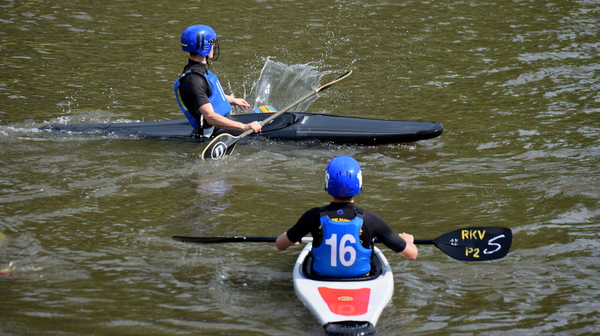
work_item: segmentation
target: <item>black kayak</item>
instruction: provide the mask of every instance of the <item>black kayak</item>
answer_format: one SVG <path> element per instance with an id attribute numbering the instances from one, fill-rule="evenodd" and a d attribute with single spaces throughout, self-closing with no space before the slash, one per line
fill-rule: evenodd
<path id="1" fill-rule="evenodd" d="M 298 141 L 308 141 L 315 140 L 340 144 L 376 145 L 419 141 L 437 137 L 443 133 L 443 124 L 430 121 L 409 121 L 383 120 L 322 114 L 287 112 L 264 125 L 261 133 L 251 136 L 259 136 L 275 140 Z M 160 121 L 121 123 L 87 124 L 74 124 L 66 125 L 56 124 L 44 126 L 40 129 L 53 132 L 74 133 L 119 134 L 134 135 L 138 138 L 155 139 L 194 139 L 194 129 L 186 119 Z M 244 123 L 263 120 L 271 115 L 267 113 L 231 114 L 228 118 Z M 236 136 L 242 133 L 234 131 L 221 131 Z"/>

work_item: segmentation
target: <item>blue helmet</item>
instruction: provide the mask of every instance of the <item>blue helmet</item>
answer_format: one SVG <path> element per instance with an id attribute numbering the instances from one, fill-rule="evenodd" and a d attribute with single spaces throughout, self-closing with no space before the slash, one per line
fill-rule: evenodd
<path id="1" fill-rule="evenodd" d="M 180 39 L 182 50 L 191 53 L 197 53 L 205 57 L 209 55 L 213 47 L 215 48 L 213 55 L 212 60 L 216 61 L 219 54 L 219 50 L 217 34 L 215 32 L 212 28 L 206 25 L 194 25 L 185 29 L 182 34 Z"/>
<path id="2" fill-rule="evenodd" d="M 361 192 L 362 186 L 362 172 L 360 166 L 356 160 L 352 157 L 343 155 L 344 156 L 337 156 L 330 161 L 326 169 L 325 176 L 325 189 L 331 196 L 340 197 L 346 197 L 353 196 Z"/>

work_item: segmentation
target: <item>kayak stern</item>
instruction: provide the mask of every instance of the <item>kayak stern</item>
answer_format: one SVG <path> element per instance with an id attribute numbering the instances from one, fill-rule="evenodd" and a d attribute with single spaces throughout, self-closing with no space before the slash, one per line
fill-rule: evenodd
<path id="1" fill-rule="evenodd" d="M 375 326 L 369 322 L 361 321 L 344 321 L 340 322 L 334 322 L 325 324 L 323 327 L 325 331 L 328 336 L 370 336 L 375 335 L 376 331 Z"/>
<path id="2" fill-rule="evenodd" d="M 375 331 L 375 326 L 380 315 L 385 307 L 391 300 L 393 293 L 393 275 L 390 267 L 382 252 L 376 246 L 374 250 L 374 259 L 379 260 L 377 276 L 353 279 L 316 279 L 307 271 L 305 262 L 312 248 L 312 244 L 308 243 L 301 252 L 294 267 L 293 275 L 295 292 L 298 297 L 319 321 L 328 336 L 358 336 L 373 335 Z"/>

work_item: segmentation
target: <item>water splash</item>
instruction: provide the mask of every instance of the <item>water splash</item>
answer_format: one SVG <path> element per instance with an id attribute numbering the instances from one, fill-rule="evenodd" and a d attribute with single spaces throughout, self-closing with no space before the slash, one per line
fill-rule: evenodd
<path id="1" fill-rule="evenodd" d="M 253 86 L 250 93 L 245 99 L 253 105 L 252 110 L 263 105 L 270 105 L 278 109 L 282 109 L 297 100 L 311 91 L 319 87 L 321 77 L 328 72 L 319 71 L 312 66 L 307 64 L 287 65 L 267 59 L 258 80 Z M 293 108 L 294 111 L 305 111 L 318 96 L 316 95 Z"/>

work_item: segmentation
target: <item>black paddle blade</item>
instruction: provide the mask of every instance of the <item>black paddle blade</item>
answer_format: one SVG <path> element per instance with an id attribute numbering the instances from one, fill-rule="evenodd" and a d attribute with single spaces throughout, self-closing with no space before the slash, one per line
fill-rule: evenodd
<path id="1" fill-rule="evenodd" d="M 499 259 L 507 255 L 509 251 L 512 241 L 512 232 L 510 228 L 496 227 L 470 227 L 453 231 L 440 236 L 433 240 L 433 244 L 448 255 L 453 258 L 464 261 L 483 261 Z"/>
<path id="2" fill-rule="evenodd" d="M 277 237 L 251 237 L 239 236 L 207 237 L 199 237 L 177 236 L 173 236 L 172 239 L 177 241 L 189 243 L 204 244 L 229 243 L 254 242 L 258 242 L 263 243 L 265 242 L 270 243 L 274 243 Z"/>
<path id="3" fill-rule="evenodd" d="M 233 136 L 227 133 L 223 133 L 213 139 L 207 146 L 202 153 L 202 160 L 216 160 L 228 155 L 230 155 L 238 141 L 239 141 L 239 137 Z"/>

